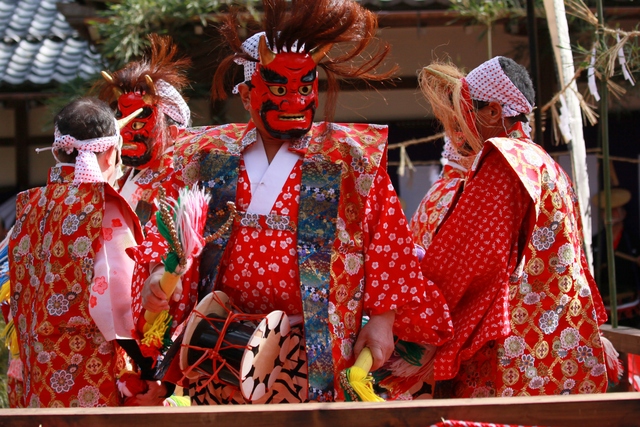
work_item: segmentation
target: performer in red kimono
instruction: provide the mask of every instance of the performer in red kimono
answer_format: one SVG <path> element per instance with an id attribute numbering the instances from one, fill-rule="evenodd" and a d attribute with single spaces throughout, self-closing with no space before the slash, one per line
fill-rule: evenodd
<path id="1" fill-rule="evenodd" d="M 224 76 L 233 61 L 244 65 L 244 82 L 235 87 L 251 117 L 251 122 L 191 131 L 176 154 L 176 179 L 184 185 L 203 184 L 212 195 L 208 233 L 214 232 L 226 220 L 225 203 L 235 202 L 241 214 L 231 231 L 205 249 L 199 266 L 200 282 L 183 280 L 181 305 L 171 311 L 178 322 L 191 311 L 196 295 L 201 298 L 215 289 L 224 291 L 235 306 L 245 313 L 268 313 L 276 309 L 303 318 L 302 325 L 294 329 L 298 350 L 265 396 L 252 403 L 268 403 L 345 400 L 337 375 L 352 364 L 364 346 L 373 354 L 373 370 L 380 366 L 393 353 L 394 337 L 421 343 L 442 344 L 451 336 L 447 308 L 436 287 L 422 280 L 406 220 L 386 170 L 387 127 L 365 124 L 312 123 L 318 103 L 318 65 L 326 71 L 329 85 L 327 118 L 335 105 L 336 76 L 379 80 L 389 75 L 373 73 L 388 51 L 384 47 L 359 67 L 347 63 L 372 42 L 376 29 L 376 17 L 353 1 L 291 1 L 288 13 L 284 13 L 288 1 L 264 1 L 264 33 L 257 34 L 240 44 L 233 19 L 223 28 L 234 54 L 223 60 L 214 80 L 214 94 L 222 97 Z M 238 388 L 216 378 L 202 378 L 188 384 L 194 404 L 251 403 L 243 398 Z M 170 308 L 165 296 L 152 279 L 143 290 L 144 307 L 154 312 Z M 158 262 L 164 250 L 149 241 L 139 248 L 139 261 Z M 341 54 L 326 54 L 333 43 L 346 42 Z M 369 315 L 370 321 L 362 328 L 362 316 Z"/>
<path id="2" fill-rule="evenodd" d="M 133 323 L 130 304 L 131 280 L 134 263 L 125 255 L 125 249 L 142 241 L 142 235 L 139 224 L 129 206 L 112 187 L 120 160 L 121 139 L 116 119 L 107 104 L 94 98 L 82 98 L 69 104 L 55 117 L 56 131 L 52 149 L 58 163 L 51 171 L 47 186 L 19 193 L 17 200 L 17 218 L 9 244 L 11 292 L 10 302 L 20 353 L 19 366 L 13 369 L 21 376 L 9 392 L 11 407 L 81 407 L 116 406 L 122 403 L 116 384 L 116 377 L 125 367 L 124 353 L 116 344 L 116 340 L 132 339 Z M 153 403 L 153 398 L 139 403 Z"/>
<path id="3" fill-rule="evenodd" d="M 438 350 L 434 363 L 434 375 L 437 382 L 436 397 L 468 397 L 592 393 L 606 391 L 607 377 L 598 326 L 607 319 L 603 304 L 587 265 L 581 244 L 581 226 L 576 200 L 569 178 L 544 150 L 530 140 L 526 115 L 531 112 L 534 98 L 532 84 L 525 69 L 508 58 L 496 57 L 477 67 L 465 78 L 454 77 L 459 71 L 451 66 L 435 64 L 425 68 L 421 76 L 422 90 L 447 133 L 461 132 L 469 148 L 480 151 L 465 178 L 465 186 L 457 202 L 433 238 L 422 263 L 423 274 L 442 289 L 452 314 L 455 336 Z"/>
<path id="4" fill-rule="evenodd" d="M 100 98 L 116 105 L 116 118 L 125 117 L 142 107 L 142 112 L 120 131 L 123 138 L 122 158 L 123 164 L 129 167 L 118 182 L 119 192 L 130 204 L 138 216 L 143 227 L 149 220 L 156 210 L 154 202 L 158 194 L 158 189 L 166 186 L 167 181 L 173 172 L 173 160 L 174 143 L 180 134 L 191 124 L 190 111 L 180 92 L 187 86 L 186 69 L 190 64 L 189 58 L 177 59 L 177 48 L 168 37 L 162 37 L 154 34 L 149 36 L 151 46 L 148 58 L 138 61 L 131 62 L 121 69 L 111 74 L 103 71 L 104 82 L 97 86 Z M 171 195 L 178 194 L 174 189 L 164 188 Z"/>

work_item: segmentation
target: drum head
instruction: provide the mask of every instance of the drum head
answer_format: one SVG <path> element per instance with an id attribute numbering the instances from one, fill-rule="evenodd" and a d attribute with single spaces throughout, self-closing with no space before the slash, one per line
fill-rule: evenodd
<path id="1" fill-rule="evenodd" d="M 229 298 L 224 292 L 219 291 L 216 291 L 204 297 L 194 310 L 206 317 L 213 317 L 226 318 L 230 310 L 228 306 Z M 180 350 L 180 368 L 184 373 L 189 367 L 188 357 L 189 345 L 191 342 L 192 336 L 198 324 L 204 320 L 202 316 L 192 314 L 189 319 L 184 331 L 184 335 L 183 344 Z M 187 373 L 186 377 L 190 379 L 197 379 L 203 375 L 195 369 Z M 221 305 L 222 302 L 225 306 Z"/>
<path id="2" fill-rule="evenodd" d="M 262 320 L 249 340 L 248 347 L 243 356 L 240 367 L 241 376 L 240 381 L 241 392 L 246 400 L 255 401 L 261 398 L 270 390 L 278 376 L 285 361 L 290 348 L 289 340 L 290 324 L 287 315 L 282 311 L 275 311 L 270 313 Z"/>

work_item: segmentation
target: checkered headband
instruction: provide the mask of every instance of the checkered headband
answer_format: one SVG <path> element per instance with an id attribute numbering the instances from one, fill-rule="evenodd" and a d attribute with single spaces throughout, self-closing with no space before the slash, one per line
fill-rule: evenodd
<path id="1" fill-rule="evenodd" d="M 158 80 L 155 84 L 157 92 L 163 101 L 160 104 L 160 108 L 163 112 L 165 114 L 177 122 L 180 128 L 185 128 L 190 126 L 190 109 L 185 101 L 178 91 L 170 84 L 163 80 Z"/>
<path id="2" fill-rule="evenodd" d="M 118 124 L 116 120 L 115 124 L 116 134 L 111 136 L 96 138 L 85 140 L 78 140 L 74 137 L 70 135 L 62 135 L 56 125 L 54 135 L 53 149 L 62 149 L 68 154 L 72 153 L 75 148 L 78 152 L 75 163 L 75 171 L 73 184 L 103 182 L 105 182 L 103 175 L 97 160 L 96 153 L 101 153 L 113 146 L 117 146 L 121 140 Z"/>
<path id="3" fill-rule="evenodd" d="M 502 69 L 499 62 L 499 57 L 494 57 L 472 70 L 465 78 L 468 84 L 470 93 L 472 99 L 487 102 L 499 102 L 502 106 L 504 117 L 513 117 L 523 114 L 529 114 L 534 109 L 526 98 L 512 82 Z"/>

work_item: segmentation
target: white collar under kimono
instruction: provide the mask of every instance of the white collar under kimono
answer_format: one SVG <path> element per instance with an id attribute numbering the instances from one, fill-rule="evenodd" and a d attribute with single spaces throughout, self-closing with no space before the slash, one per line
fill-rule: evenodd
<path id="1" fill-rule="evenodd" d="M 251 188 L 251 201 L 246 213 L 251 213 L 265 215 L 269 215 L 290 174 L 297 162 L 302 156 L 289 150 L 289 142 L 284 142 L 270 164 L 269 164 L 262 140 L 258 132 L 256 141 L 243 151 L 243 157 L 246 170 L 249 177 Z"/>

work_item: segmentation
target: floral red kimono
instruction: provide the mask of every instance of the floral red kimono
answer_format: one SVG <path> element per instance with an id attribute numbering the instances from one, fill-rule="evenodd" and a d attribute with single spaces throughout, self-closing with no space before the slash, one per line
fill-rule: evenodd
<path id="1" fill-rule="evenodd" d="M 113 341 L 127 323 L 125 319 L 113 318 L 123 309 L 129 313 L 129 338 L 133 324 L 129 307 L 121 304 L 129 298 L 122 293 L 122 288 L 112 289 L 115 282 L 130 287 L 130 279 L 118 280 L 112 277 L 114 266 L 108 262 L 107 255 L 116 257 L 125 253 L 122 247 L 101 251 L 113 237 L 122 235 L 121 230 L 127 225 L 137 240 L 142 241 L 142 235 L 134 214 L 124 200 L 106 183 L 72 185 L 74 168 L 70 166 L 52 167 L 47 186 L 20 193 L 17 199 L 17 218 L 10 241 L 11 310 L 16 328 L 22 366 L 22 381 L 18 381 L 10 393 L 11 405 L 15 407 L 80 407 L 116 406 L 122 403 L 116 384 L 116 377 L 124 367 L 124 354 Z M 99 313 L 102 318 L 111 314 L 112 318 L 97 325 L 91 313 Z M 106 323 L 114 337 L 107 340 L 101 331 Z M 104 276 L 97 276 L 96 264 L 104 265 Z M 105 309 L 103 294 L 110 298 Z M 110 224 L 102 223 L 106 217 Z"/>
<path id="2" fill-rule="evenodd" d="M 422 263 L 423 273 L 441 288 L 451 309 L 455 334 L 454 339 L 439 348 L 434 365 L 435 380 L 441 380 L 436 389 L 436 397 L 466 397 L 590 393 L 606 391 L 607 379 L 598 326 L 606 320 L 606 314 L 595 283 L 588 269 L 581 244 L 581 227 L 575 198 L 569 178 L 544 150 L 524 137 L 518 126 L 509 137 L 488 140 L 468 174 L 465 189 L 450 216 L 440 228 Z"/>
<path id="3" fill-rule="evenodd" d="M 303 362 L 306 351 L 314 351 L 316 363 L 309 363 L 307 388 L 307 366 L 298 366 L 292 376 L 301 381 L 283 385 L 279 392 L 260 401 L 269 403 L 344 399 L 338 383 L 338 373 L 354 363 L 353 344 L 360 329 L 362 314 L 375 315 L 391 310 L 397 311 L 394 333 L 403 340 L 440 345 L 450 337 L 450 325 L 446 306 L 435 286 L 425 283 L 419 270 L 406 220 L 385 168 L 386 127 L 373 125 L 333 124 L 316 124 L 308 135 L 283 147 L 282 156 L 290 162 L 286 168 L 266 166 L 265 182 L 281 181 L 264 213 L 250 209 L 253 199 L 266 197 L 250 177 L 259 166 L 247 167 L 258 137 L 254 124 L 196 130 L 176 152 L 177 179 L 188 185 L 198 182 L 207 187 L 213 196 L 209 211 L 214 220 L 209 232 L 226 219 L 225 202 L 234 200 L 241 214 L 230 234 L 206 249 L 199 267 L 201 282 L 188 278 L 182 283 L 187 295 L 174 313 L 178 321 L 190 312 L 195 295 L 204 296 L 213 289 L 225 291 L 237 307 L 248 313 L 265 313 L 279 309 L 290 315 L 304 314 L 304 335 L 301 344 Z M 238 391 L 213 381 L 203 389 L 197 385 L 191 388 L 194 403 L 245 403 Z M 138 260 L 157 261 L 164 252 L 161 244 L 148 241 L 139 248 Z"/>

